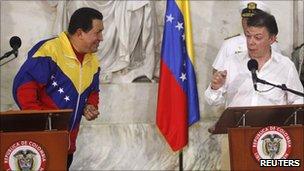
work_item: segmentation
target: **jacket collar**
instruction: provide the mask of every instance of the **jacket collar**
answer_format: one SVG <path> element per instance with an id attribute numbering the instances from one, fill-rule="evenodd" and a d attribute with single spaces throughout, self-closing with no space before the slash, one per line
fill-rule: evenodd
<path id="1" fill-rule="evenodd" d="M 78 60 L 75 53 L 74 52 L 71 44 L 69 40 L 67 34 L 69 33 L 65 32 L 61 32 L 58 37 L 62 45 L 64 55 L 66 56 L 64 57 L 72 58 L 76 60 Z M 84 55 L 83 64 L 84 64 L 92 60 L 93 53 L 89 53 Z"/>

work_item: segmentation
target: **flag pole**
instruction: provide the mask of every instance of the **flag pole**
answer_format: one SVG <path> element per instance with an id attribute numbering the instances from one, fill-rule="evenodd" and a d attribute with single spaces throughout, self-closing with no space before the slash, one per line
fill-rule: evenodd
<path id="1" fill-rule="evenodd" d="M 179 171 L 183 171 L 183 150 L 181 150 L 179 154 Z"/>

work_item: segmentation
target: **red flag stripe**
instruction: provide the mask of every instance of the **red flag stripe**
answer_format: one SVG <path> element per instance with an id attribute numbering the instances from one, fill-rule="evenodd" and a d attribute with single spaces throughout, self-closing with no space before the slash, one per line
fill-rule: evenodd
<path id="1" fill-rule="evenodd" d="M 176 80 L 174 76 L 170 71 L 167 65 L 161 60 L 161 69 L 160 73 L 161 73 L 159 85 L 159 89 L 158 100 L 157 115 L 156 119 L 157 125 L 171 147 L 173 151 L 179 150 L 180 149 L 187 145 L 188 141 L 188 135 L 187 112 L 186 103 L 187 105 L 186 97 L 185 93 L 182 88 Z"/>

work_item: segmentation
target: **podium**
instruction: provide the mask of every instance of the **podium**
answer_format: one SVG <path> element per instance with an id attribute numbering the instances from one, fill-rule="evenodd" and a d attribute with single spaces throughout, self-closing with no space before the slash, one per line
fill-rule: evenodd
<path id="1" fill-rule="evenodd" d="M 304 129 L 303 125 L 304 121 L 304 105 L 282 105 L 274 106 L 228 107 L 222 114 L 216 123 L 214 128 L 210 132 L 214 134 L 224 134 L 228 133 L 230 157 L 230 162 L 231 170 L 304 170 Z M 292 160 L 295 159 L 300 160 L 300 167 L 260 167 L 260 163 L 254 151 L 256 150 L 257 144 L 261 146 L 261 143 L 258 144 L 256 140 L 261 137 L 261 130 L 263 127 L 266 133 L 267 127 L 274 128 L 282 128 L 286 131 L 291 144 L 287 149 L 289 153 L 288 159 Z"/>
<path id="2" fill-rule="evenodd" d="M 14 111 L 0 112 L 0 160 L 1 158 L 0 170 L 66 170 L 68 146 L 69 144 L 69 139 L 68 124 L 72 110 L 67 109 L 65 110 L 44 110 L 36 111 L 32 110 Z"/>

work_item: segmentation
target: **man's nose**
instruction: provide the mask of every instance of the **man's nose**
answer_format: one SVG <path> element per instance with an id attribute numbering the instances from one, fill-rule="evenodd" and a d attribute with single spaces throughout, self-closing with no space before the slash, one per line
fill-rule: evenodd
<path id="1" fill-rule="evenodd" d="M 98 37 L 99 42 L 100 41 L 103 41 L 103 35 L 101 33 Z"/>
<path id="2" fill-rule="evenodd" d="M 249 45 L 254 45 L 255 43 L 254 39 L 253 38 L 249 38 L 248 41 Z"/>

